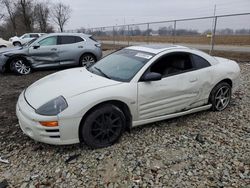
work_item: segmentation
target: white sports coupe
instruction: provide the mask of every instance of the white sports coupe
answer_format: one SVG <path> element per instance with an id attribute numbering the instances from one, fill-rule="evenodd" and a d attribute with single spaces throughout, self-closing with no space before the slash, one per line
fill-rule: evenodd
<path id="1" fill-rule="evenodd" d="M 16 106 L 16 111 L 20 126 L 24 133 L 30 137 L 38 141 L 50 144 L 70 144 L 82 142 L 93 148 L 105 147 L 111 145 L 116 142 L 125 130 L 140 125 L 167 119 L 209 109 L 216 111 L 222 111 L 227 107 L 230 101 L 232 92 L 236 87 L 240 76 L 240 69 L 237 63 L 231 60 L 217 57 L 213 57 L 201 51 L 180 46 L 136 46 L 128 47 L 110 54 L 91 66 L 80 68 L 69 69 L 52 74 L 41 79 L 30 86 L 26 90 L 21 93 Z"/>

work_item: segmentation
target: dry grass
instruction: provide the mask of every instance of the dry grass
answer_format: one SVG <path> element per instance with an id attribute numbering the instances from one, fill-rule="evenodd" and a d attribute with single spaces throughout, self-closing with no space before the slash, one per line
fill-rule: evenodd
<path id="1" fill-rule="evenodd" d="M 176 37 L 170 36 L 148 36 L 150 37 L 144 36 L 117 36 L 113 37 L 109 36 L 95 37 L 99 40 L 108 40 L 113 41 L 115 38 L 115 41 L 125 41 L 144 42 L 151 42 L 160 43 L 164 42 L 169 43 L 179 43 L 198 44 L 210 44 L 211 39 L 205 36 L 205 35 L 202 35 L 198 36 L 174 36 Z M 219 36 L 219 35 L 215 37 L 215 44 L 226 45 L 250 45 L 250 35 L 242 35 L 238 36 L 234 35 L 228 36 Z"/>
<path id="2" fill-rule="evenodd" d="M 235 60 L 239 62 L 250 62 L 250 53 L 240 52 L 235 52 L 219 51 L 215 51 L 210 55 L 222 57 Z M 121 45 L 107 44 L 103 44 L 102 47 L 103 50 L 116 50 L 126 47 L 126 45 Z M 203 50 L 204 52 L 209 53 L 209 51 L 207 50 Z"/>
<path id="3" fill-rule="evenodd" d="M 122 45 L 114 44 L 116 45 L 112 44 L 104 44 L 103 42 L 102 46 L 102 50 L 104 51 L 109 50 L 116 50 L 126 47 L 126 45 Z"/>
<path id="4" fill-rule="evenodd" d="M 242 52 L 235 52 L 219 51 L 215 51 L 212 54 L 213 56 L 217 56 L 226 58 L 234 60 L 238 62 L 250 62 L 250 53 Z M 204 51 L 208 53 L 208 51 L 204 50 L 202 51 Z"/>

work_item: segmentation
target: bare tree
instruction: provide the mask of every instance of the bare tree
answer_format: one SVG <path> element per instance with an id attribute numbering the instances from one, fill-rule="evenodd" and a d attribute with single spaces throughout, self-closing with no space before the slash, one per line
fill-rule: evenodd
<path id="1" fill-rule="evenodd" d="M 33 15 L 32 9 L 33 7 L 32 0 L 18 0 L 18 3 L 20 11 L 22 17 L 23 23 L 25 27 L 26 32 L 31 32 L 33 29 L 34 20 Z"/>
<path id="2" fill-rule="evenodd" d="M 40 2 L 35 5 L 34 11 L 35 19 L 38 24 L 38 25 L 40 32 L 49 32 L 47 31 L 51 29 L 51 27 L 49 25 L 49 13 L 50 13 L 48 4 L 46 3 Z"/>
<path id="3" fill-rule="evenodd" d="M 3 11 L 0 13 L 0 23 L 1 21 L 4 17 L 5 16 L 3 12 Z M 0 0 L 0 9 L 3 10 L 3 6 L 2 2 Z"/>
<path id="4" fill-rule="evenodd" d="M 0 16 L 0 21 L 4 18 L 4 14 L 1 13 Z"/>
<path id="5" fill-rule="evenodd" d="M 14 1 L 10 0 L 1 0 L 1 2 L 5 7 L 8 14 L 7 19 L 9 19 L 9 21 L 10 21 L 13 28 L 14 33 L 17 35 L 17 31 L 16 18 L 16 10 L 15 6 L 16 6 Z"/>
<path id="6" fill-rule="evenodd" d="M 64 30 L 64 27 L 70 18 L 71 10 L 69 5 L 66 5 L 61 2 L 58 3 L 53 5 L 51 12 L 51 18 L 59 27 L 61 32 L 65 31 Z"/>

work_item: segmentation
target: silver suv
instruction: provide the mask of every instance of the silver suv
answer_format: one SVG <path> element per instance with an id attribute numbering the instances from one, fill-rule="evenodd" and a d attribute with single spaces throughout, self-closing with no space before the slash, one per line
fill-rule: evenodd
<path id="1" fill-rule="evenodd" d="M 92 38 L 91 35 L 88 35 L 80 33 L 54 33 L 45 35 L 37 39 L 34 39 L 25 45 L 24 46 L 12 49 L 8 48 L 4 50 L 0 51 L 0 71 L 3 72 L 8 69 L 18 74 L 24 75 L 30 73 L 33 69 L 53 67 L 72 66 L 82 66 L 93 63 L 100 59 L 102 56 L 101 44 Z"/>

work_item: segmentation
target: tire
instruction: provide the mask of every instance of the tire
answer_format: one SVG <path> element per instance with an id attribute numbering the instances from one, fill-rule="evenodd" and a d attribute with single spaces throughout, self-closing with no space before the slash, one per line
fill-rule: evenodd
<path id="1" fill-rule="evenodd" d="M 80 57 L 79 64 L 81 66 L 86 66 L 87 64 L 87 66 L 95 63 L 96 61 L 96 57 L 94 55 L 90 54 L 84 54 Z"/>
<path id="2" fill-rule="evenodd" d="M 211 92 L 209 100 L 212 105 L 212 108 L 210 108 L 214 111 L 221 111 L 225 109 L 229 104 L 231 99 L 232 90 L 231 86 L 227 83 L 225 82 L 221 82 L 215 86 Z"/>
<path id="3" fill-rule="evenodd" d="M 10 66 L 10 70 L 19 75 L 26 75 L 30 74 L 32 70 L 30 65 L 28 64 L 26 59 L 21 57 L 16 57 L 18 58 L 15 58 L 11 61 Z"/>
<path id="4" fill-rule="evenodd" d="M 6 48 L 8 46 L 2 45 L 0 45 L 0 48 Z"/>
<path id="5" fill-rule="evenodd" d="M 21 43 L 19 42 L 13 42 L 13 45 L 16 46 L 21 46 Z"/>
<path id="6" fill-rule="evenodd" d="M 125 124 L 126 123 L 124 113 L 117 107 L 113 105 L 109 104 L 107 105 L 103 105 L 96 109 L 88 115 L 84 122 L 81 123 L 80 136 L 81 140 L 87 145 L 92 148 L 101 148 L 109 146 L 113 144 L 119 139 L 122 134 L 124 130 Z"/>

